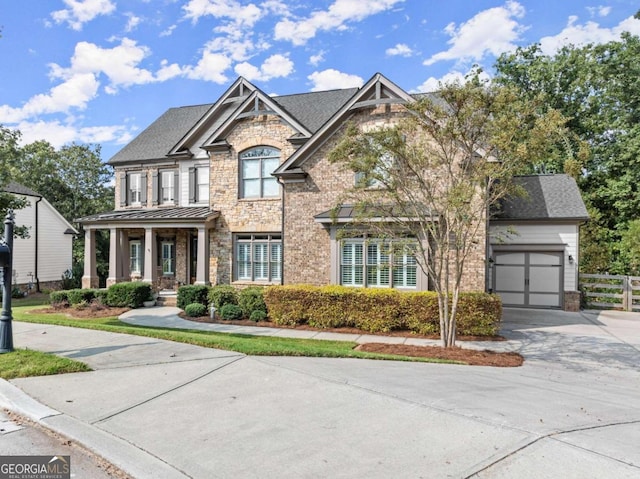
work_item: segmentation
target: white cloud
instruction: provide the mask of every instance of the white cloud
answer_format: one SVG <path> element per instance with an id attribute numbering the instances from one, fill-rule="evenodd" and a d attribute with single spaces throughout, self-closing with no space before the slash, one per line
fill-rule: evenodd
<path id="1" fill-rule="evenodd" d="M 177 25 L 173 24 L 159 34 L 160 37 L 163 37 L 172 35 L 173 31 L 176 29 Z"/>
<path id="2" fill-rule="evenodd" d="M 63 0 L 65 4 L 68 8 L 52 12 L 51 15 L 54 21 L 59 24 L 64 22 L 68 23 L 69 27 L 77 31 L 82 30 L 83 24 L 88 22 L 101 15 L 107 15 L 115 11 L 116 5 L 110 0 Z"/>
<path id="3" fill-rule="evenodd" d="M 296 21 L 286 18 L 276 23 L 274 39 L 279 40 L 286 40 L 297 46 L 304 45 L 307 41 L 315 36 L 318 31 L 345 30 L 348 22 L 360 21 L 368 17 L 390 9 L 404 0 L 335 0 L 326 11 L 314 11 L 308 18 Z"/>
<path id="4" fill-rule="evenodd" d="M 626 31 L 636 35 L 640 35 L 640 21 L 631 16 L 620 22 L 618 25 L 611 28 L 603 28 L 598 24 L 592 21 L 587 22 L 584 24 L 577 24 L 578 18 L 575 16 L 570 16 L 567 25 L 561 32 L 554 36 L 543 37 L 540 42 L 542 52 L 547 55 L 552 55 L 565 45 L 573 45 L 578 46 L 590 43 L 599 44 L 620 39 L 622 32 Z"/>
<path id="5" fill-rule="evenodd" d="M 612 9 L 610 6 L 604 6 L 600 5 L 597 7 L 586 7 L 588 12 L 589 12 L 592 17 L 597 16 L 604 17 L 608 16 Z"/>
<path id="6" fill-rule="evenodd" d="M 236 39 L 229 37 L 217 37 L 205 44 L 205 50 L 212 52 L 220 52 L 230 57 L 233 61 L 240 62 L 249 59 L 255 49 L 254 43 L 247 37 Z"/>
<path id="7" fill-rule="evenodd" d="M 130 141 L 134 136 L 122 125 L 103 126 L 83 127 L 78 127 L 71 123 L 66 124 L 56 120 L 54 121 L 24 121 L 17 124 L 16 127 L 21 133 L 21 144 L 27 144 L 41 140 L 47 140 L 53 147 L 58 148 L 73 142 L 80 143 L 99 143 L 114 142 L 120 144 L 124 144 Z"/>
<path id="8" fill-rule="evenodd" d="M 191 0 L 182 8 L 185 12 L 185 18 L 190 19 L 195 23 L 201 18 L 207 16 L 212 16 L 215 18 L 226 18 L 230 19 L 236 24 L 249 27 L 253 26 L 261 17 L 261 11 L 257 6 L 252 3 L 244 6 L 235 0 Z"/>
<path id="9" fill-rule="evenodd" d="M 67 112 L 72 108 L 81 110 L 86 108 L 88 102 L 96 97 L 99 83 L 95 76 L 90 73 L 77 73 L 70 77 L 62 83 L 50 89 L 47 94 L 39 94 L 32 97 L 21 107 L 15 108 L 5 105 L 0 105 L 0 123 L 17 123 L 36 116 L 44 114 Z"/>
<path id="10" fill-rule="evenodd" d="M 354 87 L 359 87 L 363 85 L 364 81 L 361 77 L 340 72 L 334 69 L 327 69 L 320 72 L 316 71 L 307 77 L 314 84 L 310 91 L 322 91 L 326 90 L 347 88 Z"/>
<path id="11" fill-rule="evenodd" d="M 80 42 L 76 45 L 70 68 L 63 68 L 55 64 L 51 64 L 51 77 L 65 79 L 78 73 L 104 73 L 110 80 L 109 91 L 113 92 L 120 86 L 126 87 L 132 85 L 150 83 L 156 81 L 151 71 L 137 67 L 150 52 L 147 47 L 137 45 L 136 41 L 124 37 L 119 45 L 112 48 L 102 48 L 92 43 Z"/>
<path id="12" fill-rule="evenodd" d="M 428 92 L 433 92 L 439 90 L 440 86 L 446 84 L 455 83 L 464 84 L 466 81 L 466 77 L 468 73 L 464 74 L 458 71 L 450 71 L 440 78 L 430 77 L 415 89 L 411 93 Z M 489 80 L 490 76 L 486 72 L 482 72 L 479 76 L 481 80 Z"/>
<path id="13" fill-rule="evenodd" d="M 239 75 L 244 77 L 250 81 L 267 81 L 273 78 L 287 77 L 289 75 L 294 71 L 294 64 L 288 57 L 280 54 L 275 54 L 266 59 L 260 68 L 258 68 L 247 62 L 240 63 L 235 66 L 235 72 Z"/>
<path id="14" fill-rule="evenodd" d="M 316 66 L 318 65 L 325 60 L 325 56 L 324 58 L 325 52 L 321 51 L 314 55 L 313 55 L 309 58 L 309 62 L 312 66 Z"/>
<path id="15" fill-rule="evenodd" d="M 492 8 L 482 11 L 469 20 L 456 27 L 454 23 L 449 24 L 444 30 L 451 38 L 447 43 L 451 46 L 448 50 L 437 53 L 423 63 L 426 65 L 430 65 L 443 60 L 479 61 L 487 54 L 497 56 L 506 51 L 513 50 L 516 46 L 514 42 L 518 40 L 524 29 L 516 20 L 523 18 L 525 11 L 524 7 L 518 2 L 509 0 L 504 6 Z"/>
<path id="16" fill-rule="evenodd" d="M 156 81 L 163 82 L 176 77 L 180 76 L 184 74 L 184 70 L 179 65 L 175 63 L 169 65 L 167 60 L 162 60 L 161 64 L 161 68 L 156 72 Z"/>
<path id="17" fill-rule="evenodd" d="M 126 32 L 130 32 L 136 28 L 140 23 L 141 22 L 141 18 L 136 16 L 132 13 L 128 13 L 124 14 L 128 17 L 128 20 L 125 29 Z"/>
<path id="18" fill-rule="evenodd" d="M 228 79 L 225 73 L 231 66 L 232 62 L 226 55 L 209 51 L 205 51 L 202 57 L 196 66 L 191 66 L 183 68 L 187 78 L 192 79 L 210 81 L 220 84 L 226 83 Z"/>
<path id="19" fill-rule="evenodd" d="M 393 47 L 389 48 L 385 51 L 386 55 L 391 56 L 399 56 L 410 57 L 413 53 L 412 49 L 408 45 L 399 43 Z"/>

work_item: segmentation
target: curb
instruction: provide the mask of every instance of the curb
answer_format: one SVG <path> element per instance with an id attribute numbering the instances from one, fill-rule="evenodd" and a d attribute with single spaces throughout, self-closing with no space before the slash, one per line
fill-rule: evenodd
<path id="1" fill-rule="evenodd" d="M 137 478 L 184 479 L 190 477 L 157 457 L 124 440 L 93 425 L 85 423 L 75 418 L 62 413 L 40 403 L 6 380 L 0 378 L 0 407 L 10 410 L 17 414 L 27 417 L 44 427 L 83 445 L 88 450 L 112 464 L 131 476 Z"/>

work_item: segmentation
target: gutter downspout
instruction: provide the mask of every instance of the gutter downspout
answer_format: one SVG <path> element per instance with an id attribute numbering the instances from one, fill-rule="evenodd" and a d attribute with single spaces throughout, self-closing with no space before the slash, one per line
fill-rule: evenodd
<path id="1" fill-rule="evenodd" d="M 39 246 L 39 213 L 38 204 L 42 201 L 43 197 L 39 197 L 35 204 L 35 274 L 36 288 L 36 292 L 40 292 L 40 286 L 38 268 L 38 262 L 39 258 L 38 254 Z"/>
<path id="2" fill-rule="evenodd" d="M 281 275 L 280 284 L 284 286 L 284 282 L 285 246 L 285 186 L 283 181 L 278 176 L 277 181 L 281 184 L 282 188 L 281 215 Z"/>

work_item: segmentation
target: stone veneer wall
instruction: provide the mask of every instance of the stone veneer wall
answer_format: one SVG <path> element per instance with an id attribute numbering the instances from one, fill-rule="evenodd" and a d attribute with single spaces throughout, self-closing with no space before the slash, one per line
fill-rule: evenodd
<path id="1" fill-rule="evenodd" d="M 227 152 L 212 152 L 210 162 L 210 208 L 222 212 L 211 231 L 210 242 L 210 280 L 212 284 L 228 284 L 233 282 L 232 260 L 233 254 L 233 233 L 281 233 L 282 198 L 261 198 L 247 199 L 239 198 L 239 154 L 248 148 L 265 145 L 280 149 L 282 163 L 296 150 L 287 139 L 297 132 L 273 115 L 259 115 L 239 122 L 226 138 L 231 147 Z"/>
<path id="2" fill-rule="evenodd" d="M 329 228 L 316 222 L 313 217 L 334 207 L 344 193 L 353 187 L 355 179 L 353 172 L 344 170 L 338 165 L 329 163 L 327 156 L 342 134 L 345 128 L 340 128 L 302 167 L 309 174 L 303 183 L 290 183 L 286 185 L 285 203 L 284 274 L 284 282 L 288 284 L 301 283 L 320 285 L 329 284 L 331 280 L 331 245 Z M 468 272 L 463 279 L 462 290 L 485 291 L 485 249 L 484 226 L 479 235 L 477 244 L 467 261 L 466 268 Z M 351 120 L 369 129 L 388 124 L 403 111 L 403 107 L 387 105 L 357 113 Z"/>

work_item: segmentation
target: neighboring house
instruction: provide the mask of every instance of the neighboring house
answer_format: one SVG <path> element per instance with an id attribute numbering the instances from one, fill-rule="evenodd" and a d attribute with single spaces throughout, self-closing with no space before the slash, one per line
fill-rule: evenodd
<path id="1" fill-rule="evenodd" d="M 13 245 L 13 286 L 17 285 L 23 290 L 39 291 L 43 289 L 54 289 L 60 286 L 62 275 L 72 267 L 72 244 L 74 236 L 79 233 L 46 199 L 36 192 L 20 184 L 11 182 L 4 187 L 4 191 L 26 199 L 30 202 L 25 208 L 15 211 L 15 225 L 25 226 L 29 228 L 29 238 L 15 238 Z"/>
<path id="2" fill-rule="evenodd" d="M 116 171 L 115 211 L 81 218 L 86 234 L 84 287 L 96 287 L 95 230 L 109 229 L 111 239 L 109 284 L 135 278 L 168 288 L 181 284 L 232 284 L 237 286 L 300 283 L 392 287 L 405 290 L 429 290 L 429 284 L 410 254 L 385 255 L 374 238 L 347 238 L 337 235 L 338 227 L 354 219 L 348 206 L 331 213 L 341 195 L 355 184 L 355 175 L 328 162 L 327 154 L 336 145 L 347 119 L 369 129 L 387 123 L 405 110 L 403 105 L 414 98 L 379 73 L 374 76 L 363 87 L 271 97 L 241 77 L 213 104 L 170 109 L 108 161 Z M 483 290 L 492 288 L 489 256 L 501 250 L 482 240 L 468 263 L 468 272 L 463 281 L 464 290 Z M 573 229 L 574 239 L 563 239 L 562 278 L 575 277 L 577 270 L 577 224 L 587 217 L 569 210 L 560 220 L 536 217 L 559 231 L 569 224 Z M 520 250 L 529 253 L 529 245 L 538 241 L 521 234 Z M 557 288 L 575 293 L 577 284 L 565 279 Z M 527 302 L 504 296 L 508 304 L 535 305 L 529 293 Z M 549 307 L 569 306 L 561 293 L 557 304 L 544 304 Z M 571 200 L 583 206 L 576 187 Z M 502 282 L 502 268 L 498 268 L 497 284 Z M 508 224 L 511 218 L 503 215 L 499 220 Z M 527 223 L 528 219 L 514 216 L 515 221 Z M 554 240 L 552 252 L 561 246 Z"/>

